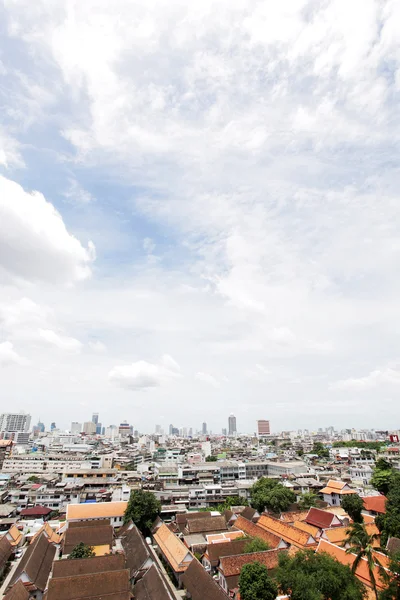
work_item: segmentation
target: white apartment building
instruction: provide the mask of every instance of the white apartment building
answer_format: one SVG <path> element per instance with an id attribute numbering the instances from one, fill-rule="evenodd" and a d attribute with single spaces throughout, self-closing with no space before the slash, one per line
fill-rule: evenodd
<path id="1" fill-rule="evenodd" d="M 103 457 L 93 457 L 86 459 L 78 456 L 52 455 L 45 455 L 38 453 L 31 455 L 14 455 L 4 460 L 3 464 L 2 471 L 8 473 L 26 473 L 30 474 L 37 473 L 61 473 L 74 471 L 78 471 L 83 469 L 92 470 L 100 469 L 103 464 Z"/>
<path id="2" fill-rule="evenodd" d="M 31 415 L 24 413 L 2 413 L 0 416 L 0 432 L 26 432 L 29 430 L 31 421 Z"/>

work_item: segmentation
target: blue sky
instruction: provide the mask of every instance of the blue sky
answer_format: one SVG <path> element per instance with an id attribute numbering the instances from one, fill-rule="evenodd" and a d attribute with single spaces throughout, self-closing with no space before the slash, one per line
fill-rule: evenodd
<path id="1" fill-rule="evenodd" d="M 254 431 L 256 419 L 270 418 L 273 431 L 322 426 L 397 427 L 400 366 L 398 350 L 399 258 L 399 110 L 400 62 L 397 31 L 400 14 L 398 2 L 373 0 L 287 1 L 279 3 L 241 0 L 146 2 L 91 0 L 2 0 L 0 9 L 0 370 L 4 411 L 15 406 L 67 428 L 72 420 L 85 421 L 95 409 L 105 425 L 127 419 L 141 430 L 152 430 L 156 424 L 199 428 L 205 419 L 213 431 L 220 431 L 234 411 L 240 431 Z"/>

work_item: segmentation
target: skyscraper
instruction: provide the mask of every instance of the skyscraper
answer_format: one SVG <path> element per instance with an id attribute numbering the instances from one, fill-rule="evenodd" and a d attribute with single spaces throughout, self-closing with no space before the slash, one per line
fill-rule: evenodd
<path id="1" fill-rule="evenodd" d="M 92 422 L 96 424 L 97 426 L 99 418 L 99 414 L 97 413 L 93 413 L 92 416 Z"/>
<path id="2" fill-rule="evenodd" d="M 270 424 L 269 420 L 258 420 L 257 423 L 257 433 L 259 437 L 266 436 L 270 435 Z"/>
<path id="3" fill-rule="evenodd" d="M 80 433 L 82 430 L 82 423 L 76 422 L 72 422 L 71 425 L 71 430 L 70 428 L 71 433 Z"/>
<path id="4" fill-rule="evenodd" d="M 232 436 L 236 434 L 237 432 L 236 421 L 236 417 L 232 414 L 231 414 L 228 419 L 228 431 L 230 436 Z"/>
<path id="5" fill-rule="evenodd" d="M 202 427 L 202 434 L 205 435 L 207 434 L 207 423 L 205 422 L 203 422 Z"/>

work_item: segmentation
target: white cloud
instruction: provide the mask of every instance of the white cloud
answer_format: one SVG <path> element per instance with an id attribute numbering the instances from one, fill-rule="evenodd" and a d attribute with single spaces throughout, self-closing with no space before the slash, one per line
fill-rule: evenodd
<path id="1" fill-rule="evenodd" d="M 107 348 L 105 344 L 99 341 L 91 341 L 93 342 L 89 342 L 88 345 L 93 351 L 98 353 L 102 353 L 106 352 Z"/>
<path id="2" fill-rule="evenodd" d="M 60 214 L 56 211 L 53 205 L 46 201 L 43 195 L 38 192 L 28 193 L 18 184 L 0 175 L 0 267 L 11 274 L 29 280 L 39 280 L 53 282 L 65 282 L 69 283 L 85 279 L 91 275 L 91 264 L 95 256 L 94 246 L 92 242 L 88 242 L 88 247 L 84 248 L 78 240 L 68 232 Z"/>
<path id="3" fill-rule="evenodd" d="M 74 203 L 86 205 L 95 201 L 92 195 L 78 183 L 78 181 L 74 179 L 70 179 L 69 183 L 69 187 L 67 191 L 63 195 L 69 200 Z"/>
<path id="4" fill-rule="evenodd" d="M 129 365 L 125 365 L 115 366 L 109 373 L 109 380 L 124 388 L 136 391 L 159 387 L 177 378 L 181 377 L 180 367 L 173 358 L 168 355 L 164 355 L 158 365 L 141 360 Z"/>
<path id="5" fill-rule="evenodd" d="M 208 373 L 200 372 L 195 373 L 195 378 L 200 381 L 204 382 L 216 388 L 220 388 L 220 384 L 218 380 L 212 375 Z"/>
<path id="6" fill-rule="evenodd" d="M 14 348 L 12 343 L 8 341 L 0 343 L 0 366 L 6 366 L 14 364 L 25 364 L 26 361 L 18 355 Z"/>
<path id="7" fill-rule="evenodd" d="M 147 253 L 152 254 L 156 246 L 156 245 L 152 239 L 148 237 L 145 237 L 143 241 L 143 248 Z"/>
<path id="8" fill-rule="evenodd" d="M 40 338 L 45 341 L 45 342 L 58 348 L 58 349 L 73 352 L 79 352 L 82 347 L 82 343 L 77 339 L 59 334 L 51 330 L 46 330 L 40 329 L 39 332 Z"/>
<path id="9" fill-rule="evenodd" d="M 349 378 L 335 382 L 331 384 L 331 389 L 336 390 L 361 391 L 365 391 L 381 387 L 384 385 L 400 385 L 400 367 L 392 365 L 381 369 L 372 370 L 367 376 L 356 378 Z"/>
<path id="10" fill-rule="evenodd" d="M 4 129 L 0 126 L 0 165 L 7 169 L 13 167 L 23 167 L 24 163 L 19 150 L 19 145 L 16 139 L 8 135 Z M 2 64 L 0 60 L 0 76 L 2 75 L 1 70 Z"/>

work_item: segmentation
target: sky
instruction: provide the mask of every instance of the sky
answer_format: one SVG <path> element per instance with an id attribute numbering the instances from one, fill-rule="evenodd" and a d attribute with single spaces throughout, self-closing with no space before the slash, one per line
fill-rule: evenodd
<path id="1" fill-rule="evenodd" d="M 146 0 L 0 0 L 0 411 L 24 410 L 46 423 L 69 429 L 70 421 L 88 421 L 95 410 L 104 426 L 127 420 L 141 431 L 154 431 L 155 425 L 200 428 L 203 420 L 214 433 L 227 426 L 228 414 L 235 413 L 239 432 L 254 432 L 256 419 L 270 419 L 272 431 L 324 427 L 400 428 L 400 353 L 400 205 L 399 190 L 400 88 L 399 3 L 395 0 L 192 0 Z"/>

